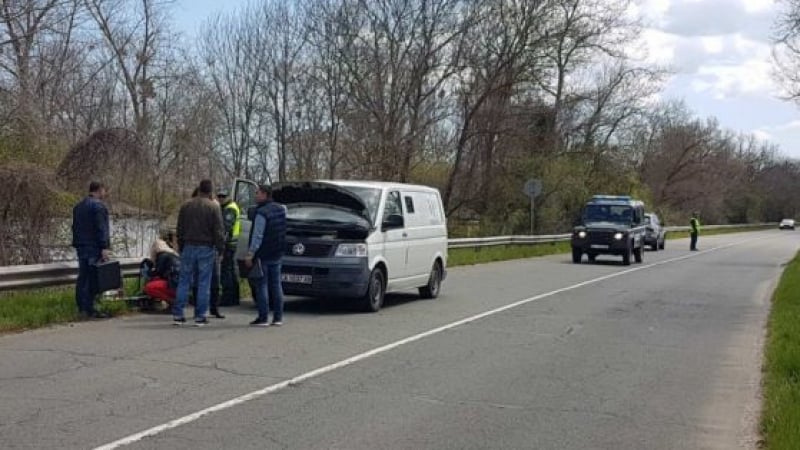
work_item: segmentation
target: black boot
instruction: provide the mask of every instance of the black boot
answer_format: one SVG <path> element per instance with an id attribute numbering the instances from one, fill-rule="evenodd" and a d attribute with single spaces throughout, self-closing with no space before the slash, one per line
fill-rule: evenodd
<path id="1" fill-rule="evenodd" d="M 225 317 L 224 315 L 220 313 L 218 309 L 212 309 L 210 313 L 211 315 L 212 316 L 218 319 L 225 319 Z"/>

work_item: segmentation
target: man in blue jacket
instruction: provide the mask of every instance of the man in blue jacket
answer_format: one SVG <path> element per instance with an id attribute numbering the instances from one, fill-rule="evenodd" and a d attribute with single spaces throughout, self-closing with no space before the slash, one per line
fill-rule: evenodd
<path id="1" fill-rule="evenodd" d="M 249 269 L 254 267 L 254 259 L 257 260 L 255 270 L 261 269 L 260 276 L 248 275 L 257 290 L 253 293 L 258 309 L 258 316 L 250 325 L 257 326 L 269 326 L 268 315 L 270 302 L 274 306 L 272 326 L 279 326 L 283 324 L 283 296 L 281 282 L 281 267 L 286 238 L 286 208 L 272 200 L 272 190 L 270 186 L 261 185 L 256 193 L 257 208 L 250 237 L 249 250 L 245 260 L 245 265 Z"/>
<path id="2" fill-rule="evenodd" d="M 79 314 L 84 318 L 107 318 L 107 315 L 94 309 L 94 302 L 96 293 L 94 278 L 94 266 L 97 262 L 109 260 L 110 252 L 109 219 L 108 211 L 103 201 L 107 195 L 107 189 L 105 185 L 96 181 L 90 183 L 89 194 L 73 208 L 72 239 L 72 245 L 76 250 L 79 263 L 79 273 L 76 288 L 76 298 Z"/>

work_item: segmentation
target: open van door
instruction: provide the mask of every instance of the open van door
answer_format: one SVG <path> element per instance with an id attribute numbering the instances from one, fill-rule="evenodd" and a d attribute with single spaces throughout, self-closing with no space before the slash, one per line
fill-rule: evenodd
<path id="1" fill-rule="evenodd" d="M 235 179 L 232 190 L 235 201 L 240 208 L 241 220 L 241 226 L 239 239 L 235 255 L 235 260 L 244 260 L 248 249 L 249 237 L 252 224 L 248 217 L 248 211 L 256 206 L 256 193 L 258 189 L 258 184 L 250 180 L 244 179 Z"/>

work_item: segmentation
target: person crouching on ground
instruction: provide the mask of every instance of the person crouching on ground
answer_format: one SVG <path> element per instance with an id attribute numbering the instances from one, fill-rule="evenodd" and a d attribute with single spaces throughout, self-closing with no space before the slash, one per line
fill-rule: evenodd
<path id="1" fill-rule="evenodd" d="M 158 239 L 152 244 L 150 257 L 154 267 L 150 278 L 144 288 L 144 293 L 151 298 L 171 303 L 176 299 L 176 289 L 178 284 L 180 263 L 178 253 L 173 249 L 163 239 Z"/>

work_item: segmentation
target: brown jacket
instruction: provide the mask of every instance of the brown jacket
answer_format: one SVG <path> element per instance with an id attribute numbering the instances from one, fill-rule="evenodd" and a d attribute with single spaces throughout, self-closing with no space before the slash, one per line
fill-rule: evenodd
<path id="1" fill-rule="evenodd" d="M 186 245 L 213 246 L 220 252 L 224 251 L 224 244 L 223 223 L 221 209 L 218 204 L 207 198 L 199 196 L 186 201 L 179 210 L 176 233 L 180 250 Z"/>

